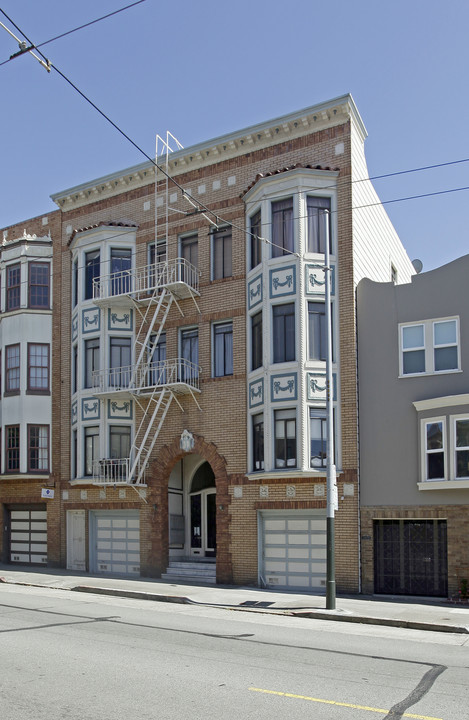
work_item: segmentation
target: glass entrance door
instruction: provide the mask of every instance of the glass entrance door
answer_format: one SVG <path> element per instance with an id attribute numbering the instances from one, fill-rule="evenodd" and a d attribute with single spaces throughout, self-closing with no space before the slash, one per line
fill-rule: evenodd
<path id="1" fill-rule="evenodd" d="M 190 512 L 191 516 L 190 523 L 191 551 L 191 556 L 210 557 L 216 557 L 216 492 L 215 488 L 210 488 L 190 495 Z"/>

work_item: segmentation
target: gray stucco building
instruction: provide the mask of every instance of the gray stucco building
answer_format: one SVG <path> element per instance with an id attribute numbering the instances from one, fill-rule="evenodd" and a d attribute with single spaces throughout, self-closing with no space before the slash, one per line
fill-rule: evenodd
<path id="1" fill-rule="evenodd" d="M 409 284 L 378 283 L 365 279 L 359 283 L 357 293 L 358 332 L 362 592 L 435 596 L 454 595 L 466 589 L 469 570 L 469 365 L 469 254 L 438 269 L 414 276 Z"/>

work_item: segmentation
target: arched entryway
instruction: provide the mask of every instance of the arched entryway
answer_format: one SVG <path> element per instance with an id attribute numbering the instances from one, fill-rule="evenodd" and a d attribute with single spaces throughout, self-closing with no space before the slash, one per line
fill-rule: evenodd
<path id="1" fill-rule="evenodd" d="M 213 471 L 208 462 L 204 462 L 195 472 L 190 485 L 189 498 L 189 531 L 190 555 L 194 557 L 216 557 L 216 499 L 215 476 Z"/>

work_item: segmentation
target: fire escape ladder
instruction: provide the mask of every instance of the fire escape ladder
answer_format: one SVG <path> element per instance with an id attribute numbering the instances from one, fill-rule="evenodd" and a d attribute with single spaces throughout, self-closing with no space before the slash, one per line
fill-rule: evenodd
<path id="1" fill-rule="evenodd" d="M 144 371 L 145 365 L 149 365 L 154 350 L 158 342 L 173 301 L 173 294 L 164 288 L 160 293 L 156 309 L 151 302 L 147 307 L 135 339 L 134 350 L 135 363 L 133 367 L 130 387 L 139 390 L 144 383 L 146 375 Z M 147 326 L 147 323 L 152 309 L 154 311 Z M 150 344 L 150 338 L 154 334 L 156 335 Z"/>
<path id="2" fill-rule="evenodd" d="M 174 396 L 170 389 L 166 388 L 157 392 L 155 391 L 144 409 L 143 416 L 135 436 L 130 455 L 133 459 L 129 471 L 129 480 L 131 484 L 139 485 L 144 483 L 145 471 L 152 451 Z"/>

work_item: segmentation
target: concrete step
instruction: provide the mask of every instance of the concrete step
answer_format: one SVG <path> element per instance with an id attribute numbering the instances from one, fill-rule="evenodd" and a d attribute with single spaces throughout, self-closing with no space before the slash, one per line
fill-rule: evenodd
<path id="1" fill-rule="evenodd" d="M 209 573 L 216 573 L 216 564 L 214 563 L 199 562 L 181 561 L 169 561 L 169 568 L 174 569 L 184 569 L 195 570 L 198 572 L 200 569 Z"/>
<path id="2" fill-rule="evenodd" d="M 167 572 L 175 576 L 177 575 L 182 577 L 185 576 L 191 576 L 204 578 L 205 577 L 212 578 L 216 577 L 216 569 L 210 570 L 195 567 L 189 568 L 176 568 L 171 566 L 167 568 Z"/>
<path id="3" fill-rule="evenodd" d="M 166 573 L 161 575 L 161 579 L 167 582 L 176 583 L 176 584 L 181 583 L 206 584 L 216 584 L 216 580 L 215 576 L 213 577 L 202 576 L 186 575 L 175 575 L 171 573 Z"/>

